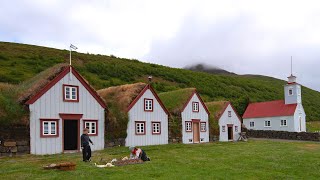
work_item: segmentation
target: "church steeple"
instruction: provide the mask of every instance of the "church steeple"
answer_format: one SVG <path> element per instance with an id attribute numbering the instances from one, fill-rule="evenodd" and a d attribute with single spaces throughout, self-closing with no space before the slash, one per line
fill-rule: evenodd
<path id="1" fill-rule="evenodd" d="M 291 59 L 291 74 L 288 78 L 288 82 L 287 83 L 284 87 L 285 103 L 286 104 L 298 104 L 302 103 L 301 92 L 301 85 L 296 82 L 296 75 L 295 77 L 292 73 L 292 56 Z"/>

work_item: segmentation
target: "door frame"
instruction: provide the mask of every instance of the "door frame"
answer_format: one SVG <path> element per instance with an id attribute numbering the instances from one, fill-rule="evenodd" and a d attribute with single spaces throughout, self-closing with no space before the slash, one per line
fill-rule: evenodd
<path id="1" fill-rule="evenodd" d="M 192 119 L 192 130 L 193 134 L 192 132 L 193 138 L 192 136 L 193 142 L 195 145 L 194 136 L 194 132 L 195 134 L 193 127 L 194 129 L 194 123 L 197 123 L 198 124 L 198 128 L 199 142 L 198 143 L 202 142 L 201 141 L 200 132 L 200 119 Z"/>
<path id="2" fill-rule="evenodd" d="M 234 139 L 234 135 L 233 132 L 234 134 L 233 129 L 233 124 L 227 124 L 227 129 L 228 141 L 233 141 Z M 232 131 L 231 135 L 231 139 L 229 139 L 229 129 L 231 126 Z"/>
<path id="3" fill-rule="evenodd" d="M 62 129 L 61 127 L 62 133 L 62 152 L 73 152 L 75 151 L 80 152 L 80 133 L 81 135 L 80 126 L 80 119 L 82 118 L 83 114 L 73 114 L 59 113 L 60 118 L 61 116 L 62 122 Z M 64 121 L 68 121 L 66 120 L 76 120 L 77 122 L 78 135 L 77 137 L 78 145 L 76 150 L 64 150 Z"/>

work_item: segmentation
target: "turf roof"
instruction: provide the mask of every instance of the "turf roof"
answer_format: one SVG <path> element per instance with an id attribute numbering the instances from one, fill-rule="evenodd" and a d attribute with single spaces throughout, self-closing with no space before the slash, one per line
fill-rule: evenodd
<path id="1" fill-rule="evenodd" d="M 223 112 L 223 111 L 225 108 L 225 106 L 230 102 L 226 101 L 216 101 L 212 102 L 209 102 L 205 103 L 210 113 L 210 119 L 217 121 L 219 120 L 219 118 Z"/>
<path id="2" fill-rule="evenodd" d="M 170 112 L 171 113 L 180 112 L 182 111 L 185 104 L 189 99 L 196 89 L 194 88 L 184 88 L 186 89 L 181 89 L 173 91 L 160 93 L 159 96 L 159 97 L 166 107 Z"/>
<path id="3" fill-rule="evenodd" d="M 108 112 L 106 118 L 106 138 L 109 140 L 119 138 L 126 138 L 127 134 L 126 134 L 128 122 L 127 108 L 140 93 L 144 89 L 147 84 L 143 83 L 137 83 L 133 84 L 130 84 L 112 87 L 104 89 L 98 90 L 97 93 L 107 102 L 108 108 Z"/>
<path id="4" fill-rule="evenodd" d="M 107 88 L 99 90 L 97 92 L 110 106 L 115 105 L 117 105 L 119 111 L 126 112 L 126 111 L 128 107 L 131 103 L 139 94 L 144 88 L 147 84 L 143 83 L 139 82 L 141 83 L 130 84 L 112 87 Z"/>
<path id="5" fill-rule="evenodd" d="M 61 63 L 51 67 L 41 72 L 32 78 L 24 82 L 17 88 L 18 94 L 18 101 L 22 104 L 23 104 L 36 94 L 49 83 L 57 76 L 66 68 L 69 66 L 69 65 L 65 63 Z"/>

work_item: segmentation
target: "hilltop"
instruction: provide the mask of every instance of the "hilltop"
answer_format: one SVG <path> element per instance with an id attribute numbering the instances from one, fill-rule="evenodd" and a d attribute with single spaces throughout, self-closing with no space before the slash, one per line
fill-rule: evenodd
<path id="1" fill-rule="evenodd" d="M 120 58 L 113 56 L 87 54 L 74 52 L 73 55 L 73 65 L 86 80 L 97 90 L 113 86 L 142 82 L 146 83 L 148 75 L 153 75 L 153 86 L 158 93 L 187 88 L 196 88 L 206 102 L 227 100 L 232 102 L 241 116 L 249 102 L 256 102 L 283 99 L 283 86 L 286 82 L 282 80 L 264 76 L 241 76 L 234 74 L 222 75 L 224 74 L 211 74 L 204 72 L 196 72 L 189 70 L 173 68 L 160 65 L 141 62 L 137 60 Z M 17 114 L 17 100 L 15 100 L 14 89 L 20 86 L 23 82 L 31 79 L 41 72 L 56 64 L 68 62 L 69 56 L 69 51 L 38 46 L 12 43 L 0 42 L 0 83 L 0 114 L 0 120 L 17 119 L 17 115 L 11 115 L 12 113 Z M 319 120 L 320 112 L 320 97 L 320 93 L 303 86 L 302 90 L 303 96 L 303 102 L 307 116 L 308 121 L 315 120 Z"/>

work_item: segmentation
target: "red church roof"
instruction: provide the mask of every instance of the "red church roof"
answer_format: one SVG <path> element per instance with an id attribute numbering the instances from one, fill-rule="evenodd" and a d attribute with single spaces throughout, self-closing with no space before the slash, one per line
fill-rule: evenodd
<path id="1" fill-rule="evenodd" d="M 263 102 L 255 103 L 250 103 L 247 108 L 243 116 L 244 120 L 246 118 L 257 118 L 268 117 L 287 116 L 292 116 L 294 113 L 296 109 L 297 104 L 285 104 L 284 100 L 278 100 L 276 101 Z"/>

